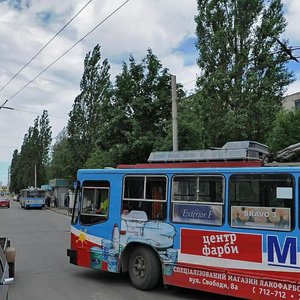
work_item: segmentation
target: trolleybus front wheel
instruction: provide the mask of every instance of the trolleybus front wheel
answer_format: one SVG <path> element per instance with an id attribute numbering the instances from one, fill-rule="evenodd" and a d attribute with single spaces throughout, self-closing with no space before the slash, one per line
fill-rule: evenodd
<path id="1" fill-rule="evenodd" d="M 157 285 L 160 275 L 160 262 L 157 256 L 154 251 L 146 247 L 140 246 L 135 248 L 130 256 L 129 261 L 129 274 L 131 282 L 137 289 L 144 290 L 148 290 L 153 288 Z"/>

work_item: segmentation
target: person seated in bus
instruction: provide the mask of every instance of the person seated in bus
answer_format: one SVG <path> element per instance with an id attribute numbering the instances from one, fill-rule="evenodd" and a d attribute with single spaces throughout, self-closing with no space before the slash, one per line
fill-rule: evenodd
<path id="1" fill-rule="evenodd" d="M 154 201 L 153 203 L 152 201 L 152 219 L 157 220 L 162 220 L 164 219 L 163 212 L 163 203 L 158 201 Z M 163 195 L 162 188 L 159 186 L 154 186 L 152 190 L 152 199 L 155 200 L 161 200 L 163 199 Z"/>
<path id="2" fill-rule="evenodd" d="M 107 197 L 102 203 L 101 201 L 100 207 L 96 210 L 96 214 L 107 215 L 109 204 L 109 200 Z"/>

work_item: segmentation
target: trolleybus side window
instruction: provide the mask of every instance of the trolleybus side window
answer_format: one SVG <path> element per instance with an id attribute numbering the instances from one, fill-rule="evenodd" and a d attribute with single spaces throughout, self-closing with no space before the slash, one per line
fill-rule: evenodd
<path id="1" fill-rule="evenodd" d="M 230 223 L 232 227 L 263 229 L 290 231 L 294 228 L 294 179 L 292 175 L 286 174 L 239 174 L 230 176 L 229 187 L 230 215 Z"/>
<path id="2" fill-rule="evenodd" d="M 108 216 L 109 202 L 109 191 L 110 185 L 108 181 L 85 181 L 82 188 L 81 203 L 81 212 L 80 219 L 81 223 L 86 224 L 91 224 L 107 220 Z"/>
<path id="3" fill-rule="evenodd" d="M 154 220 L 164 220 L 166 217 L 166 201 L 167 197 L 166 193 L 167 189 L 167 178 L 164 176 L 133 176 L 127 175 L 124 180 L 123 201 L 123 211 L 129 213 L 132 211 L 143 211 L 147 214 L 147 219 Z"/>
<path id="4" fill-rule="evenodd" d="M 222 225 L 223 221 L 224 188 L 224 177 L 217 175 L 181 175 L 179 176 L 174 176 L 172 186 L 172 219 L 174 222 L 216 225 Z"/>

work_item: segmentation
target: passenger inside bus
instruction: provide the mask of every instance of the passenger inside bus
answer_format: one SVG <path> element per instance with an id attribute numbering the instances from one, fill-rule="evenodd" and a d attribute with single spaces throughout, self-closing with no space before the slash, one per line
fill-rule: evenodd
<path id="1" fill-rule="evenodd" d="M 109 202 L 108 198 L 106 199 L 102 202 L 101 202 L 100 206 L 96 211 L 97 214 L 107 215 L 108 210 Z"/>
<path id="2" fill-rule="evenodd" d="M 163 212 L 163 203 L 161 202 L 156 201 L 152 203 L 152 219 L 162 220 L 164 219 Z M 152 190 L 152 199 L 155 200 L 163 200 L 162 188 L 159 186 L 154 186 Z"/>
<path id="3" fill-rule="evenodd" d="M 109 202 L 108 191 L 106 190 L 100 190 L 99 198 L 96 212 L 95 212 L 96 214 L 107 215 L 108 213 Z"/>

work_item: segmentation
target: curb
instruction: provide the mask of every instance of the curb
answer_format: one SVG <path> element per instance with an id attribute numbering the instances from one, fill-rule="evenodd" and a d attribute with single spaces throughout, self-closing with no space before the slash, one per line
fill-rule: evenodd
<path id="1" fill-rule="evenodd" d="M 62 214 L 67 216 L 71 216 L 71 213 L 70 215 L 69 210 L 65 209 L 57 208 L 49 207 L 45 207 L 46 209 L 52 211 L 56 213 Z"/>

